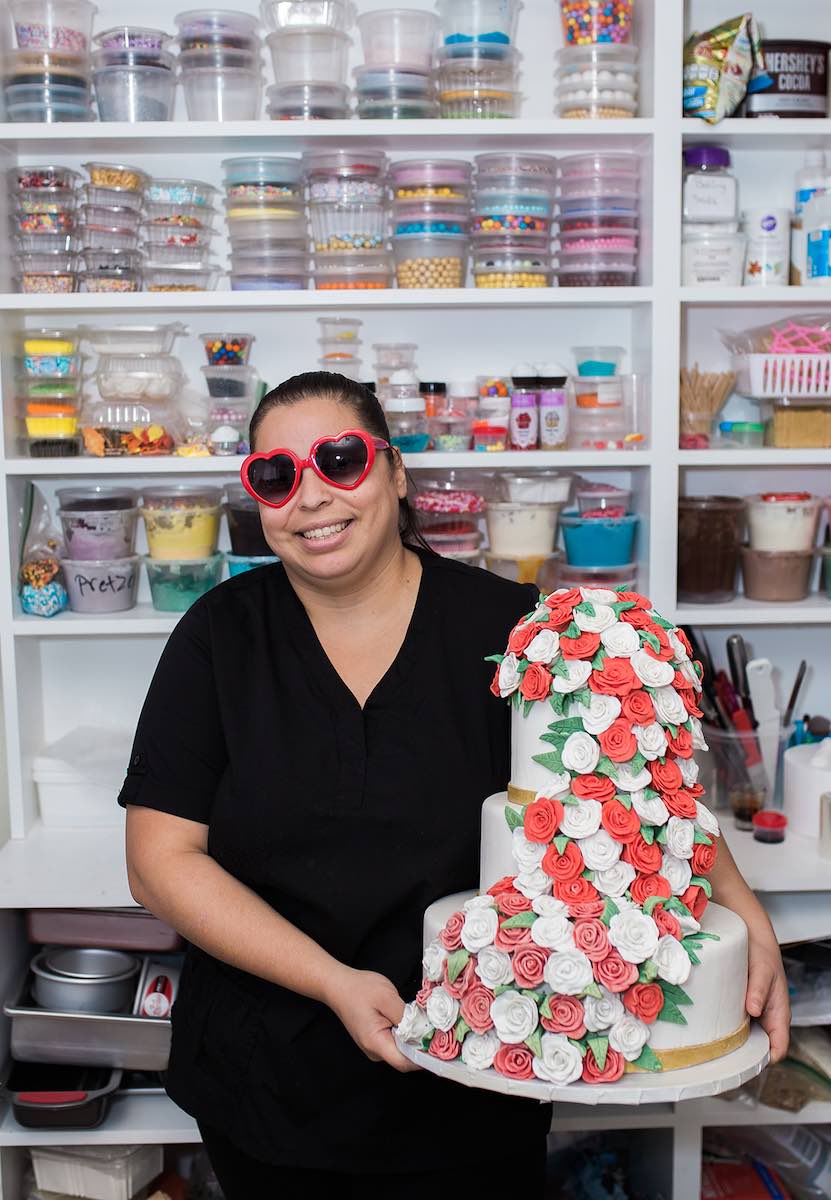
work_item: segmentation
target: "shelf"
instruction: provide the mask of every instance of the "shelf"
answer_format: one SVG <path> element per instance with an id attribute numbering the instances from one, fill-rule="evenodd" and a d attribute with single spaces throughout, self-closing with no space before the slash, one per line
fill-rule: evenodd
<path id="1" fill-rule="evenodd" d="M 696 1101 L 688 1102 L 684 1107 L 685 1116 L 690 1116 L 704 1127 L 754 1126 L 762 1128 L 766 1126 L 824 1124 L 831 1124 L 831 1102 L 812 1101 L 797 1112 L 784 1111 L 763 1105 L 747 1105 L 740 1102 L 714 1098 L 703 1102 Z"/>
<path id="2" fill-rule="evenodd" d="M 617 146 L 623 141 L 651 137 L 655 125 L 651 119 L 611 120 L 569 120 L 548 117 L 495 120 L 401 120 L 273 121 L 112 123 L 67 123 L 59 125 L 0 123 L 0 143 L 21 155 L 88 153 L 172 154 L 197 152 L 235 154 L 302 152 L 305 146 L 338 147 L 348 142 L 365 143 L 400 153 L 434 148 L 437 142 L 446 142 L 449 147 L 482 150 L 514 150 L 519 146 L 551 151 L 589 140 L 598 149 Z"/>
<path id="3" fill-rule="evenodd" d="M 823 1001 L 811 1000 L 797 1000 L 792 1003 L 791 1014 L 791 1025 L 796 1028 L 803 1027 L 810 1027 L 820 1025 L 831 1025 L 831 1002 L 827 998 Z"/>
<path id="4" fill-rule="evenodd" d="M 95 616 L 67 611 L 49 619 L 31 615 L 16 615 L 11 623 L 14 636 L 47 637 L 79 636 L 94 637 L 106 636 L 155 635 L 164 636 L 172 631 L 182 614 L 159 612 L 146 602 L 140 603 L 127 611 Z"/>
<path id="5" fill-rule="evenodd" d="M 831 600 L 815 592 L 802 602 L 780 603 L 748 600 L 741 595 L 733 602 L 704 605 L 678 604 L 675 611 L 675 618 L 678 624 L 698 626 L 729 626 L 733 628 L 748 625 L 785 625 L 789 626 L 831 624 Z"/>
<path id="6" fill-rule="evenodd" d="M 831 448 L 789 449 L 766 448 L 740 449 L 682 450 L 678 452 L 678 462 L 680 467 L 727 467 L 731 466 L 747 468 L 786 466 L 831 466 Z"/>
<path id="7" fill-rule="evenodd" d="M 680 299 L 682 304 L 690 307 L 738 306 L 736 307 L 776 305 L 780 307 L 786 305 L 805 305 L 824 306 L 827 301 L 827 290 L 820 287 L 805 286 L 749 287 L 684 287 L 680 289 Z"/>
<path id="8" fill-rule="evenodd" d="M 105 1123 L 98 1128 L 77 1130 L 61 1129 L 34 1130 L 21 1127 L 7 1109 L 0 1120 L 0 1146 L 88 1145 L 116 1144 L 150 1144 L 199 1143 L 201 1138 L 195 1121 L 164 1094 L 116 1094 Z"/>
<path id="9" fill-rule="evenodd" d="M 828 859 L 820 856 L 817 849 L 818 841 L 789 831 L 782 844 L 768 844 L 757 841 L 751 832 L 736 830 L 729 813 L 719 812 L 719 819 L 723 833 L 742 876 L 754 891 L 765 893 L 823 892 L 827 894 L 831 888 L 831 866 Z"/>
<path id="10" fill-rule="evenodd" d="M 714 126 L 698 118 L 681 119 L 682 136 L 685 143 L 700 141 L 710 143 L 715 142 L 734 150 L 739 149 L 763 151 L 784 150 L 826 149 L 831 133 L 831 119 L 750 119 L 734 118 L 723 120 Z"/>
<path id="11" fill-rule="evenodd" d="M 130 893 L 126 873 L 123 825 L 104 828 L 64 829 L 45 827 L 38 821 L 24 839 L 10 839 L 0 849 L 0 908 L 50 908 L 135 907 L 135 902 Z M 113 796 L 114 811 L 119 811 Z"/>
<path id="12" fill-rule="evenodd" d="M 471 287 L 439 289 L 370 289 L 274 291 L 141 292 L 129 294 L 93 293 L 42 294 L 0 293 L 0 311 L 28 313 L 61 311 L 68 314 L 89 312 L 132 313 L 150 310 L 170 312 L 209 311 L 274 311 L 358 308 L 376 309 L 473 308 L 538 308 L 583 306 L 599 308 L 622 307 L 651 303 L 653 294 L 652 288 L 567 288 L 479 289 Z"/>
<path id="13" fill-rule="evenodd" d="M 432 452 L 403 455 L 408 470 L 427 471 L 454 469 L 476 469 L 513 468 L 532 469 L 560 467 L 570 470 L 604 468 L 632 468 L 650 466 L 654 457 L 649 450 L 634 450 L 628 451 L 588 451 Z M 0 460 L 0 468 L 8 475 L 30 478 L 47 477 L 147 474 L 208 474 L 237 475 L 243 460 L 243 456 L 230 456 L 195 458 L 168 456 L 143 458 L 126 456 L 100 459 L 94 457 L 41 459 L 19 458 Z"/>

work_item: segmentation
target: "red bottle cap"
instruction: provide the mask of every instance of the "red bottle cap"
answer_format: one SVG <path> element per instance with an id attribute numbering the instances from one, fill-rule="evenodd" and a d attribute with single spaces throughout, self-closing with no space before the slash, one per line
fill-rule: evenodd
<path id="1" fill-rule="evenodd" d="M 761 810 L 753 815 L 752 820 L 754 827 L 770 830 L 784 830 L 788 822 L 784 813 L 773 810 Z"/>
<path id="2" fill-rule="evenodd" d="M 763 502 L 775 503 L 780 502 L 803 502 L 812 499 L 811 493 L 807 492 L 770 492 L 761 495 Z"/>

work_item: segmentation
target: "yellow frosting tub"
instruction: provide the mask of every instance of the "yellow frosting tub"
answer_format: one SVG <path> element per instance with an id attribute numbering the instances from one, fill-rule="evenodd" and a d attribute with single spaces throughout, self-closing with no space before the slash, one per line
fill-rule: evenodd
<path id="1" fill-rule="evenodd" d="M 31 437 L 72 437 L 78 430 L 78 411 L 75 406 L 57 403 L 31 402 L 26 405 L 25 418 L 27 434 Z"/>
<path id="2" fill-rule="evenodd" d="M 143 494 L 142 516 L 144 520 L 149 554 L 152 558 L 169 560 L 207 558 L 216 552 L 222 508 L 220 489 L 185 484 L 146 489 Z"/>

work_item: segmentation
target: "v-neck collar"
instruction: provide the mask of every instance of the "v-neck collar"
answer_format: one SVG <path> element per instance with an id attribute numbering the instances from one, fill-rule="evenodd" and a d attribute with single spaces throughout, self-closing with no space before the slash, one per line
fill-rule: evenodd
<path id="1" fill-rule="evenodd" d="M 324 649 L 306 609 L 286 574 L 285 579 L 286 611 L 303 656 L 309 658 L 311 684 L 339 706 L 347 705 L 363 715 L 371 705 L 376 705 L 400 687 L 416 660 L 421 634 L 426 625 L 431 591 L 429 553 L 418 547 L 409 547 L 419 556 L 422 569 L 415 602 L 403 640 L 394 659 L 362 705 L 340 675 Z"/>

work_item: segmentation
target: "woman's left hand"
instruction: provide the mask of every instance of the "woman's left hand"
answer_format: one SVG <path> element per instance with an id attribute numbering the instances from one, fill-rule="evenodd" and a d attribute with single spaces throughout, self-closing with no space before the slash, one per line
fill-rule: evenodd
<path id="1" fill-rule="evenodd" d="M 778 943 L 766 917 L 764 921 L 754 922 L 749 929 L 749 972 L 746 1005 L 747 1012 L 753 1017 L 757 1017 L 770 1038 L 770 1061 L 774 1063 L 784 1058 L 787 1052 L 789 1041 L 790 1007 L 787 982 Z"/>

